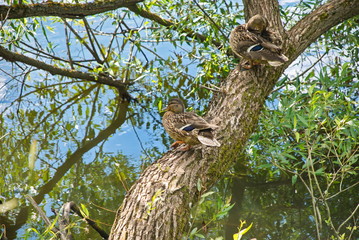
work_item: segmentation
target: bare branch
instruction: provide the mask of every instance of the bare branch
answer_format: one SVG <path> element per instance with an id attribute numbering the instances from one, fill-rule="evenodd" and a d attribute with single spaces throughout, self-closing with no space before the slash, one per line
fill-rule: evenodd
<path id="1" fill-rule="evenodd" d="M 119 88 L 123 93 L 127 85 L 121 81 L 117 81 L 112 78 L 108 76 L 98 75 L 93 74 L 74 70 L 57 67 L 35 59 L 26 56 L 18 53 L 10 51 L 1 46 L 0 47 L 0 56 L 4 58 L 5 60 L 13 62 L 21 62 L 46 71 L 54 75 L 60 75 L 72 78 L 76 78 L 112 86 Z"/>
<path id="2" fill-rule="evenodd" d="M 291 61 L 295 60 L 305 49 L 321 35 L 327 31 L 332 27 L 346 20 L 359 14 L 359 0 L 332 0 L 327 3 L 319 7 L 311 13 L 298 22 L 288 33 L 288 37 L 289 37 L 287 46 L 288 52 L 287 56 L 290 57 Z"/>
<path id="3" fill-rule="evenodd" d="M 9 19 L 17 19 L 29 17 L 37 17 L 54 16 L 66 18 L 82 18 L 86 16 L 93 15 L 117 9 L 123 7 L 128 7 L 135 4 L 144 1 L 142 0 L 112 0 L 108 1 L 96 1 L 82 4 L 76 3 L 77 4 L 56 2 L 49 1 L 41 3 L 36 4 L 20 5 L 11 5 L 13 6 L 0 5 L 0 20 Z"/>
<path id="4" fill-rule="evenodd" d="M 92 49 L 89 45 L 67 21 L 64 18 L 62 19 L 66 27 L 68 27 L 70 30 L 76 37 L 82 43 L 95 59 L 99 64 L 103 64 L 103 60 L 100 59 L 93 44 L 91 36 L 88 31 L 88 24 L 86 24 L 86 19 L 83 19 L 83 21 L 85 25 L 89 40 L 90 43 L 92 47 Z"/>

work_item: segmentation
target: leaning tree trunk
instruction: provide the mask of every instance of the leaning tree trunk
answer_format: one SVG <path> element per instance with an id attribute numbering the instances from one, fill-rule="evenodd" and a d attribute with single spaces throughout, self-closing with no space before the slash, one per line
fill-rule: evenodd
<path id="1" fill-rule="evenodd" d="M 188 226 L 189 213 L 191 208 L 198 200 L 200 195 L 209 189 L 236 161 L 246 142 L 257 125 L 258 119 L 266 98 L 271 92 L 277 80 L 289 63 L 280 68 L 260 66 L 248 71 L 241 71 L 237 68 L 230 73 L 226 80 L 221 83 L 222 92 L 215 95 L 211 103 L 207 116 L 215 124 L 220 126 L 217 132 L 217 137 L 223 145 L 219 148 L 215 148 L 200 146 L 186 152 L 170 151 L 147 168 L 129 191 L 122 205 L 118 211 L 111 232 L 110 239 L 132 240 L 136 239 L 147 240 L 159 240 L 180 239 Z M 359 0 L 334 0 L 320 7 L 304 18 L 288 32 L 285 32 L 280 22 L 278 2 L 274 0 L 244 0 L 246 18 L 258 12 L 268 18 L 282 36 L 287 55 L 291 62 L 305 50 L 310 44 L 331 27 L 359 13 Z"/>

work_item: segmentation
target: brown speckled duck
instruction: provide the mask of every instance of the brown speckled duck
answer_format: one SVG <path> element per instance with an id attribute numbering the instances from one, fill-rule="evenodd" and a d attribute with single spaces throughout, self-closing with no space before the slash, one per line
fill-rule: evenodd
<path id="1" fill-rule="evenodd" d="M 187 146 L 179 150 L 184 151 L 189 149 L 193 145 L 203 144 L 209 146 L 220 146 L 220 143 L 214 138 L 213 134 L 213 130 L 219 126 L 209 123 L 201 117 L 192 112 L 184 112 L 185 108 L 184 103 L 178 98 L 174 98 L 169 101 L 168 106 L 163 110 L 167 112 L 163 116 L 162 122 L 165 129 L 168 134 L 176 141 L 170 146 L 176 148 L 181 144 L 186 142 Z"/>
<path id="2" fill-rule="evenodd" d="M 247 62 L 241 64 L 243 68 L 248 69 L 252 68 L 253 65 L 265 64 L 267 63 L 272 66 L 279 66 L 288 61 L 287 57 L 280 52 L 282 52 L 282 48 L 272 43 L 271 32 L 267 31 L 268 21 L 262 16 L 258 14 L 249 19 L 247 24 L 237 26 L 235 29 L 233 29 L 230 35 L 230 44 L 232 49 L 234 53 L 241 56 L 247 60 Z"/>

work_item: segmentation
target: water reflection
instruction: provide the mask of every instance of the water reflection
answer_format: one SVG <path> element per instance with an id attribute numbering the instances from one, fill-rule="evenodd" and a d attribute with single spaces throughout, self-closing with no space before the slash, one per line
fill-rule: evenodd
<path id="1" fill-rule="evenodd" d="M 117 97 L 116 111 L 113 118 L 107 127 L 101 129 L 95 134 L 91 131 L 87 131 L 82 140 L 77 142 L 77 147 L 71 151 L 48 151 L 49 145 L 56 149 L 61 145 L 61 141 L 52 142 L 51 139 L 41 139 L 39 146 L 38 163 L 33 171 L 26 166 L 29 150 L 29 140 L 14 142 L 11 135 L 4 137 L 1 149 L 3 161 L 1 161 L 2 168 L 1 172 L 2 178 L 1 191 L 5 198 L 9 198 L 15 194 L 20 200 L 20 207 L 15 210 L 0 215 L 0 222 L 6 230 L 7 239 L 31 238 L 30 239 L 39 237 L 34 232 L 28 233 L 20 229 L 35 228 L 40 234 L 46 232 L 46 226 L 33 208 L 23 197 L 25 193 L 31 194 L 33 198 L 40 207 L 44 208 L 46 213 L 50 215 L 50 220 L 55 220 L 55 215 L 65 201 L 73 201 L 79 204 L 85 204 L 91 213 L 90 217 L 101 222 L 105 229 L 109 231 L 112 221 L 113 223 L 115 207 L 119 206 L 125 194 L 125 190 L 119 179 L 119 173 L 126 178 L 121 180 L 127 182 L 127 186 L 131 184 L 136 175 L 134 167 L 129 164 L 129 159 L 119 152 L 115 153 L 102 152 L 102 144 L 107 139 L 125 122 L 129 103 Z M 75 233 L 85 236 L 95 236 L 91 229 L 87 232 L 74 228 Z M 47 153 L 49 152 L 62 154 L 57 156 L 52 156 Z M 87 228 L 86 224 L 77 219 L 82 227 Z M 22 152 L 10 146 L 19 146 Z M 64 160 L 52 162 L 56 158 Z M 46 126 L 45 122 L 39 126 Z M 92 161 L 86 160 L 92 157 Z M 9 148 L 5 149 L 6 143 Z"/>

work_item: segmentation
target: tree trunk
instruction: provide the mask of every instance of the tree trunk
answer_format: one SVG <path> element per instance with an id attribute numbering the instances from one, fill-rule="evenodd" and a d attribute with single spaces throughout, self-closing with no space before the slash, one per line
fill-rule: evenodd
<path id="1" fill-rule="evenodd" d="M 221 83 L 222 93 L 216 93 L 210 105 L 207 116 L 211 122 L 220 126 L 217 132 L 217 138 L 223 145 L 219 148 L 197 146 L 186 152 L 170 151 L 146 169 L 129 191 L 122 205 L 118 210 L 115 221 L 111 230 L 110 239 L 128 239 L 155 240 L 181 239 L 182 234 L 187 230 L 190 209 L 197 201 L 200 195 L 209 189 L 234 163 L 238 158 L 245 144 L 257 125 L 260 112 L 267 97 L 271 92 L 276 82 L 286 67 L 310 45 L 316 39 L 331 27 L 359 13 L 359 7 L 358 0 L 334 0 L 320 7 L 300 21 L 286 34 L 281 26 L 275 27 L 282 35 L 287 56 L 291 59 L 286 65 L 278 68 L 259 66 L 247 71 L 240 71 L 238 67 L 231 72 L 225 81 Z M 280 23 L 278 2 L 274 0 L 244 0 L 246 14 L 260 13 L 278 24 Z"/>

